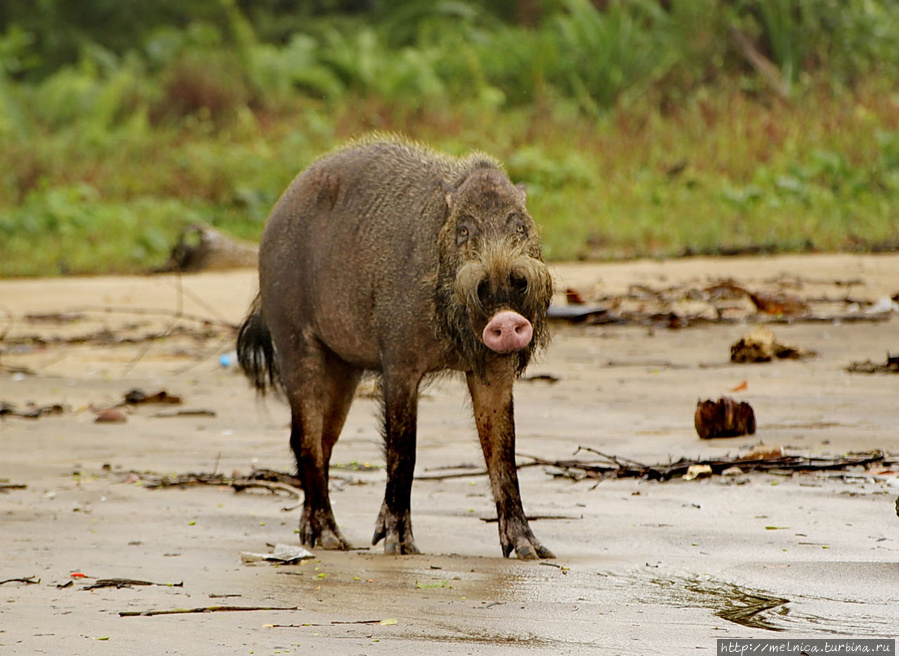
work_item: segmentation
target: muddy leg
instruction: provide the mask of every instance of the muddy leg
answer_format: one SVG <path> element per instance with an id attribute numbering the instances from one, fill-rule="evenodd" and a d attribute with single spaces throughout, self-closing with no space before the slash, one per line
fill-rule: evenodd
<path id="1" fill-rule="evenodd" d="M 372 544 L 377 544 L 381 539 L 385 539 L 384 550 L 386 554 L 416 554 L 420 553 L 414 542 L 411 520 L 411 491 L 415 462 L 417 407 L 419 377 L 411 382 L 406 378 L 400 381 L 391 380 L 386 373 L 383 381 L 384 395 L 384 430 L 387 476 L 387 481 L 384 501 L 376 523 Z"/>
<path id="2" fill-rule="evenodd" d="M 322 442 L 326 479 L 329 473 L 329 465 L 333 448 L 339 438 L 363 371 L 354 368 L 329 353 L 327 364 L 329 373 L 328 380 L 328 404 L 324 417 Z"/>
<path id="3" fill-rule="evenodd" d="M 510 369 L 491 377 L 490 382 L 483 381 L 476 374 L 468 373 L 467 380 L 472 400 L 475 419 L 482 448 L 489 473 L 497 510 L 499 534 L 503 555 L 507 558 L 514 550 L 519 559 L 554 558 L 552 552 L 541 544 L 531 531 L 522 506 L 515 462 L 515 435 L 512 388 L 515 373 Z"/>
<path id="4" fill-rule="evenodd" d="M 360 374 L 321 349 L 309 349 L 298 366 L 283 369 L 294 373 L 285 382 L 292 411 L 292 427 L 290 443 L 296 458 L 298 474 L 304 485 L 304 505 L 299 525 L 300 543 L 310 546 L 320 546 L 326 549 L 348 549 L 350 546 L 337 526 L 330 503 L 328 487 L 328 468 L 331 452 L 341 430 Z"/>

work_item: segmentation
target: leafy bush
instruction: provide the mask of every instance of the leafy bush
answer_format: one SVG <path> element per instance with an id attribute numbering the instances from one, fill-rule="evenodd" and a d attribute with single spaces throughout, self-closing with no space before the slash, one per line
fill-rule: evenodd
<path id="1" fill-rule="evenodd" d="M 899 243 L 899 134 L 894 113 L 899 73 L 899 15 L 888 0 L 573 0 L 546 0 L 540 20 L 518 24 L 512 0 L 403 0 L 390 4 L 351 0 L 209 0 L 145 3 L 134 0 L 11 0 L 0 9 L 0 147 L 0 275 L 141 270 L 159 262 L 185 223 L 205 220 L 244 238 L 257 239 L 270 208 L 295 174 L 333 144 L 371 129 L 397 130 L 454 153 L 480 148 L 504 158 L 514 179 L 529 185 L 529 206 L 543 227 L 550 258 L 658 256 L 759 246 L 775 249 L 835 249 Z M 748 52 L 766 58 L 790 88 L 782 98 L 757 71 Z"/>

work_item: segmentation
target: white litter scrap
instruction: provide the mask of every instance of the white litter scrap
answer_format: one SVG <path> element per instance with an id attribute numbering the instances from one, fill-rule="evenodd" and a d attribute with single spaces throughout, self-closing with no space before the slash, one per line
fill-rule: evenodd
<path id="1" fill-rule="evenodd" d="M 292 564 L 313 557 L 313 553 L 302 547 L 294 545 L 280 544 L 276 544 L 272 546 L 273 552 L 262 554 L 264 553 L 241 552 L 240 556 L 242 562 L 246 564 L 264 562 L 271 562 L 281 564 Z"/>

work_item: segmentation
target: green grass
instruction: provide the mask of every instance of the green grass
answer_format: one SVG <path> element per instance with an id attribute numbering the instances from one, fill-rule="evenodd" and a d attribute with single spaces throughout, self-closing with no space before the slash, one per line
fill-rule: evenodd
<path id="1" fill-rule="evenodd" d="M 314 158 L 347 139 L 375 130 L 396 131 L 455 154 L 481 149 L 504 160 L 514 181 L 527 183 L 530 210 L 542 228 L 549 260 L 667 257 L 699 252 L 899 249 L 899 49 L 899 20 L 878 0 L 806 0 L 801 12 L 784 12 L 784 0 L 675 0 L 666 12 L 653 0 L 612 0 L 604 13 L 585 0 L 562 0 L 536 29 L 507 24 L 466 2 L 440 3 L 441 13 L 423 10 L 428 3 L 399 3 L 418 16 L 414 25 L 398 14 L 374 21 L 321 19 L 277 42 L 262 42 L 230 2 L 224 26 L 198 20 L 183 29 L 157 28 L 125 52 L 90 42 L 67 66 L 28 69 L 32 35 L 15 27 L 0 36 L 0 277 L 140 272 L 162 265 L 184 225 L 202 220 L 240 238 L 258 240 L 269 210 L 293 177 Z M 738 27 L 783 75 L 789 93 L 778 95 L 733 48 L 728 29 Z"/>
<path id="2" fill-rule="evenodd" d="M 396 130 L 456 154 L 476 147 L 503 158 L 514 180 L 528 183 L 530 210 L 542 227 L 547 257 L 554 260 L 676 256 L 688 252 L 717 252 L 760 247 L 771 250 L 852 250 L 899 244 L 899 131 L 892 102 L 876 88 L 843 99 L 812 89 L 799 103 L 760 104 L 736 89 L 716 91 L 673 112 L 618 110 L 598 122 L 584 116 L 527 108 L 489 112 L 442 108 L 409 112 L 372 100 L 360 100 L 332 109 L 306 101 L 279 113 L 250 113 L 225 129 L 200 120 L 191 125 L 95 134 L 65 130 L 44 133 L 33 142 L 0 151 L 4 203 L 0 209 L 0 276 L 138 272 L 162 264 L 184 225 L 203 220 L 241 238 L 258 239 L 270 208 L 294 175 L 315 157 L 340 142 L 373 129 Z"/>

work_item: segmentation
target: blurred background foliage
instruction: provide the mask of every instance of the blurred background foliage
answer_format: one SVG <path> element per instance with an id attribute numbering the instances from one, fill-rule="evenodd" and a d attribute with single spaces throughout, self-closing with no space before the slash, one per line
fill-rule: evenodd
<path id="1" fill-rule="evenodd" d="M 899 241 L 899 11 L 892 0 L 192 0 L 5 0 L 0 6 L 0 276 L 137 271 L 159 264 L 186 223 L 203 220 L 244 238 L 257 239 L 268 211 L 290 179 L 314 157 L 344 140 L 374 129 L 399 131 L 454 153 L 481 148 L 506 160 L 512 177 L 528 183 L 530 209 L 542 225 L 549 258 L 564 259 L 797 250 L 895 249 Z"/>

